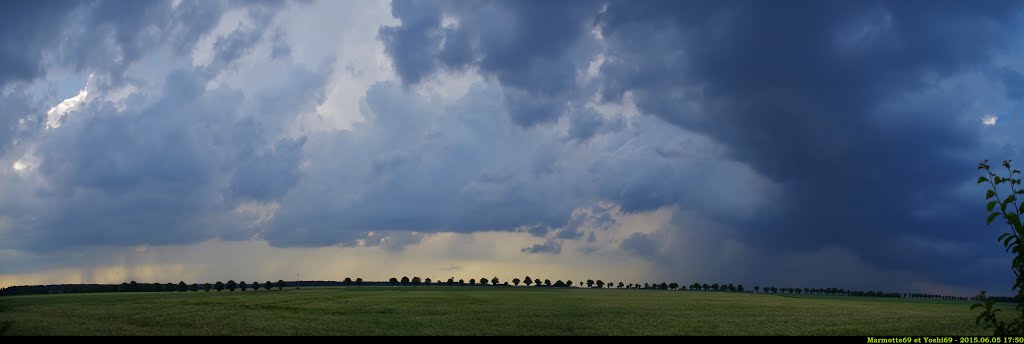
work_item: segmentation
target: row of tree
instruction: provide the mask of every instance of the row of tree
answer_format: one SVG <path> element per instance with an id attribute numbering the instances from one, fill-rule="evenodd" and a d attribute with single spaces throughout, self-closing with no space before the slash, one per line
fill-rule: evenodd
<path id="1" fill-rule="evenodd" d="M 274 287 L 282 289 L 286 286 L 399 286 L 418 286 L 423 285 L 446 286 L 510 286 L 509 281 L 503 282 L 497 277 L 465 280 L 452 277 L 445 281 L 428 278 L 413 277 L 391 278 L 386 282 L 377 282 L 365 281 L 361 278 L 354 279 L 347 277 L 340 282 L 334 281 L 301 281 L 285 282 L 281 279 L 277 282 L 251 283 L 230 281 L 189 285 L 182 281 L 176 283 L 137 283 L 133 281 L 116 285 L 81 284 L 75 285 L 18 286 L 0 289 L 0 295 L 13 295 L 59 293 L 132 292 L 200 291 L 225 290 L 233 291 L 239 288 L 243 291 L 264 289 L 269 290 Z M 836 288 L 786 288 L 753 286 L 754 293 L 832 295 L 886 297 L 919 299 L 960 300 L 974 300 L 974 298 L 921 293 L 888 293 L 877 291 L 859 291 Z M 577 281 L 579 287 L 598 288 L 654 289 L 667 290 L 687 289 L 693 291 L 747 292 L 743 285 L 711 283 L 696 283 L 682 287 L 677 283 L 642 283 L 607 282 L 589 279 L 585 281 Z M 564 288 L 575 286 L 573 280 L 560 280 L 554 281 L 527 276 L 523 279 L 513 278 L 511 284 L 517 286 L 524 284 L 528 286 Z"/>
<path id="2" fill-rule="evenodd" d="M 176 291 L 180 292 L 205 290 L 206 291 L 215 290 L 219 292 L 225 289 L 232 291 L 238 289 L 245 291 L 251 288 L 254 292 L 260 289 L 271 290 L 275 286 L 280 290 L 285 287 L 285 283 L 282 279 L 275 283 L 268 281 L 261 284 L 260 282 L 247 283 L 243 281 L 237 283 L 230 279 L 226 284 L 219 281 L 213 284 L 209 283 L 205 283 L 202 285 L 195 283 L 188 285 L 184 281 L 180 281 L 176 284 L 170 283 L 163 284 L 155 283 L 152 284 L 132 282 L 119 284 L 117 292 L 153 292 Z"/>

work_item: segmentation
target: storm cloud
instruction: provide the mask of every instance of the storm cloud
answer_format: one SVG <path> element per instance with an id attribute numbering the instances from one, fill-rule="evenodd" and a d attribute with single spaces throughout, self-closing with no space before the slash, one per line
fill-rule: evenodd
<path id="1" fill-rule="evenodd" d="M 750 278 L 777 283 L 913 288 L 925 284 L 967 288 L 1009 285 L 995 230 L 983 225 L 982 191 L 972 184 L 979 159 L 1017 159 L 1024 66 L 1020 64 L 1021 4 L 1007 1 L 976 3 L 953 2 L 687 1 L 444 1 L 396 0 L 388 5 L 319 2 L 183 1 L 59 2 L 5 6 L 0 63 L 0 253 L 18 257 L 14 274 L 74 265 L 67 260 L 40 258 L 68 249 L 189 245 L 213 241 L 261 241 L 275 250 L 325 247 L 370 248 L 398 257 L 430 243 L 472 241 L 475 234 L 520 238 L 503 251 L 534 261 L 580 255 L 652 265 L 651 278 Z M 849 270 L 878 281 L 862 284 L 827 269 Z M 471 266 L 471 249 L 441 265 Z"/>

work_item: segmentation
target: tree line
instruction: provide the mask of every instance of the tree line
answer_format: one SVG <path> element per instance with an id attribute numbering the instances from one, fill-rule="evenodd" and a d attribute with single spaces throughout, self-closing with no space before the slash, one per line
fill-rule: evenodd
<path id="1" fill-rule="evenodd" d="M 973 298 L 922 293 L 904 293 L 848 290 L 840 288 L 796 288 L 771 286 L 767 287 L 755 286 L 749 291 L 742 284 L 722 283 L 695 283 L 685 286 L 672 282 L 650 282 L 644 283 L 608 282 L 590 279 L 575 282 L 569 279 L 552 281 L 548 279 L 525 277 L 521 279 L 517 277 L 503 282 L 498 277 L 461 279 L 452 277 L 445 280 L 417 277 L 391 277 L 386 281 L 365 281 L 361 278 L 346 277 L 341 281 L 298 281 L 286 282 L 282 280 L 248 283 L 244 281 L 236 282 L 232 280 L 225 282 L 186 284 L 183 280 L 176 283 L 138 283 L 134 281 L 113 285 L 91 284 L 28 286 L 17 286 L 0 289 L 0 295 L 12 295 L 62 293 L 133 292 L 149 292 L 226 291 L 270 290 L 274 288 L 281 290 L 287 287 L 312 286 L 434 286 L 463 287 L 514 286 L 568 288 L 598 288 L 707 291 L 724 292 L 747 292 L 775 294 L 793 294 L 884 297 L 915 299 L 956 300 L 977 300 Z"/>

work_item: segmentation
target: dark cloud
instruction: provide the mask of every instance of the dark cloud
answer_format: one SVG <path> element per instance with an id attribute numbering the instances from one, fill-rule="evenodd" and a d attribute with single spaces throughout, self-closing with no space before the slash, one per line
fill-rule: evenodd
<path id="1" fill-rule="evenodd" d="M 525 248 L 521 249 L 521 252 L 535 254 L 541 253 L 560 254 L 562 248 L 561 243 L 555 240 L 548 240 L 541 244 L 535 244 L 530 247 Z"/>
<path id="2" fill-rule="evenodd" d="M 978 199 L 965 199 L 958 190 L 976 174 L 975 161 L 987 157 L 981 149 L 978 125 L 963 120 L 979 116 L 972 92 L 954 93 L 935 85 L 961 82 L 963 76 L 979 75 L 990 83 L 1005 83 L 1009 96 L 1016 91 L 1016 72 L 1001 72 L 992 58 L 1017 52 L 1022 5 L 1015 2 L 868 2 L 842 3 L 803 1 L 785 6 L 751 0 L 719 3 L 680 1 L 625 1 L 581 2 L 546 9 L 532 3 L 511 1 L 479 6 L 438 6 L 430 15 L 454 17 L 460 26 L 454 31 L 435 27 L 433 42 L 464 39 L 458 29 L 482 33 L 468 65 L 494 77 L 508 90 L 505 95 L 514 123 L 526 126 L 553 121 L 567 104 L 581 104 L 578 93 L 598 89 L 603 101 L 623 101 L 628 94 L 642 112 L 709 137 L 724 146 L 724 157 L 737 160 L 781 186 L 776 203 L 742 219 L 723 213 L 714 214 L 717 219 L 743 229 L 735 239 L 765 248 L 806 251 L 830 245 L 843 247 L 882 267 L 922 269 L 943 280 L 957 279 L 944 272 L 974 267 L 971 253 L 987 259 L 993 256 L 983 224 Z M 693 176 L 674 175 L 662 169 L 640 168 L 604 193 L 627 211 L 648 210 L 698 197 L 684 191 L 703 182 Z M 398 39 L 389 41 L 389 52 L 399 66 L 408 56 L 395 53 L 402 49 L 427 62 L 440 51 L 423 51 Z M 576 114 L 569 119 L 571 136 L 586 138 L 598 125 Z M 598 53 L 605 57 L 592 84 L 580 84 L 578 74 Z M 434 62 L 415 67 L 415 79 L 398 68 L 405 81 L 415 83 L 445 65 Z M 964 251 L 934 250 L 935 243 L 957 243 Z M 661 157 L 675 159 L 673 150 L 660 148 Z M 600 38 L 589 36 L 588 24 L 598 27 Z M 738 182 L 729 192 L 744 193 L 744 184 Z M 493 6 L 505 9 L 500 16 L 489 12 Z M 486 17 L 490 26 L 474 26 Z M 406 15 L 395 14 L 404 26 Z M 601 49 L 579 49 L 599 44 Z"/>
<path id="3" fill-rule="evenodd" d="M 625 252 L 634 255 L 644 257 L 653 257 L 657 256 L 657 250 L 658 244 L 657 240 L 653 238 L 649 235 L 644 233 L 634 233 L 620 243 L 619 248 Z"/>

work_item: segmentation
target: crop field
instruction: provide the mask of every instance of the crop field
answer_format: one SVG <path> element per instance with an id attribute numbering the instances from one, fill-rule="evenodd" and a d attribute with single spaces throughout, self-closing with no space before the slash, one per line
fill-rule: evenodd
<path id="1" fill-rule="evenodd" d="M 967 335 L 991 335 L 973 322 L 978 311 L 971 311 L 969 301 L 906 300 L 864 297 L 787 296 L 743 293 L 643 290 L 526 288 L 504 287 L 350 287 L 273 291 L 122 293 L 12 296 L 0 298 L 0 322 L 13 321 L 6 335 L 858 335 L 862 336 Z M 1005 315 L 1012 307 L 1001 305 Z"/>

